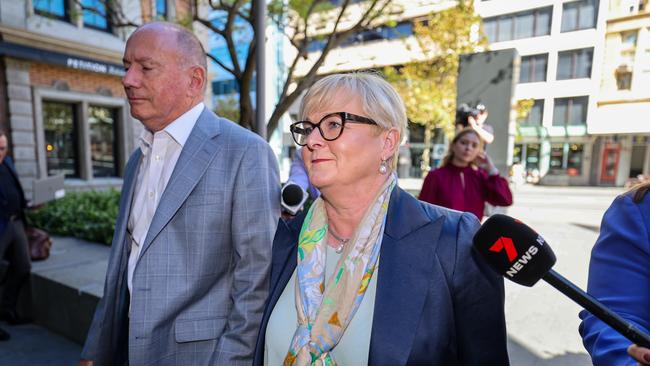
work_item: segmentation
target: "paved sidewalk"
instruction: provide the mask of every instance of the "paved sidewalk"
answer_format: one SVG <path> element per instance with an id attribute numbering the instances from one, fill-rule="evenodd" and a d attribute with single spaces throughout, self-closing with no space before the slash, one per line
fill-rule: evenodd
<path id="1" fill-rule="evenodd" d="M 5 323 L 0 323 L 0 327 L 9 332 L 12 338 L 8 341 L 0 342 L 0 365 L 15 366 L 29 365 L 46 366 L 67 366 L 78 364 L 81 346 L 73 342 L 55 334 L 42 327 L 32 324 L 17 326 L 10 326 Z"/>

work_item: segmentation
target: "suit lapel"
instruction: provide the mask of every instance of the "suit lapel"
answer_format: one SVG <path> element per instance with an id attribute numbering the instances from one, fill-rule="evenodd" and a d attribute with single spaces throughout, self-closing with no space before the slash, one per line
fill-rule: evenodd
<path id="1" fill-rule="evenodd" d="M 219 134 L 219 120 L 206 108 L 199 117 L 182 150 L 173 172 L 158 205 L 154 215 L 141 251 L 140 258 L 182 205 L 202 177 L 219 150 L 219 146 L 213 138 Z"/>
<path id="2" fill-rule="evenodd" d="M 437 239 L 440 234 L 444 220 L 442 216 L 436 219 L 429 218 L 417 200 L 398 188 L 393 191 L 389 208 L 380 255 L 377 291 L 376 295 L 370 348 L 369 365 L 406 365 L 426 298 L 428 292 L 420 289 L 427 289 L 431 280 Z"/>
<path id="3" fill-rule="evenodd" d="M 142 157 L 142 151 L 138 148 L 133 154 L 125 168 L 123 185 L 122 188 L 120 205 L 121 209 L 118 217 L 116 221 L 116 228 L 115 233 L 117 236 L 113 241 L 113 246 L 124 241 L 131 209 L 135 185 L 137 180 L 138 169 L 140 165 Z"/>

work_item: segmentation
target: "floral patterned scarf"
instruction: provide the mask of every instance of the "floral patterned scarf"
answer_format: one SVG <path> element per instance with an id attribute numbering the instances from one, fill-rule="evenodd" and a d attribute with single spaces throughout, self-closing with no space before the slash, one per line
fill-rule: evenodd
<path id="1" fill-rule="evenodd" d="M 372 205 L 366 212 L 354 236 L 346 246 L 336 266 L 336 270 L 329 282 L 325 283 L 326 241 L 328 222 L 323 200 L 319 197 L 312 205 L 307 214 L 299 236 L 297 274 L 295 300 L 299 323 L 284 361 L 285 366 L 333 366 L 337 365 L 330 352 L 336 346 L 361 303 L 378 262 L 385 221 L 390 195 L 397 182 L 397 176 L 393 173 L 387 180 Z"/>

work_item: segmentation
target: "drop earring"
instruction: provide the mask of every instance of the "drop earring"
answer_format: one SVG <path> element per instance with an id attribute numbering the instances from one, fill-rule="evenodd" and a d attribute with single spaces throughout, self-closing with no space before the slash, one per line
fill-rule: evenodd
<path id="1" fill-rule="evenodd" d="M 379 169 L 379 173 L 383 175 L 385 175 L 388 171 L 388 167 L 387 160 L 382 158 Z"/>

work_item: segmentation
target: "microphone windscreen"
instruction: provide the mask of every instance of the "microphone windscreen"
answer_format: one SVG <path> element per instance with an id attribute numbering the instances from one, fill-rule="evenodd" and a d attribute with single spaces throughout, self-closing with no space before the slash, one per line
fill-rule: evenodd
<path id="1" fill-rule="evenodd" d="M 299 185 L 292 183 L 286 185 L 282 190 L 282 199 L 285 204 L 289 206 L 294 206 L 300 204 L 303 200 L 304 191 Z"/>
<path id="2" fill-rule="evenodd" d="M 492 216 L 482 225 L 473 238 L 474 247 L 479 253 L 494 270 L 509 279 L 522 285 L 531 286 L 541 279 L 552 267 L 556 263 L 556 258 L 552 250 L 541 236 L 522 222 L 506 215 L 497 214 Z"/>

